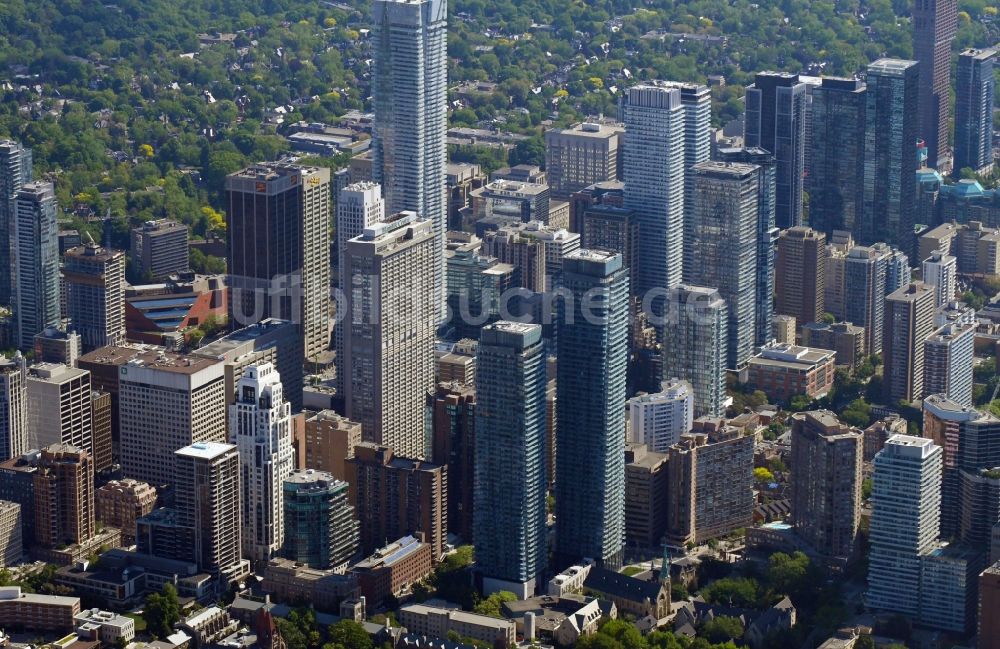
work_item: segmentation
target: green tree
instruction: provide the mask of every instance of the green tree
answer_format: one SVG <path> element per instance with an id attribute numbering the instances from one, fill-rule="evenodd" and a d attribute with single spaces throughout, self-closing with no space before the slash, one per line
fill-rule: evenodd
<path id="1" fill-rule="evenodd" d="M 742 637 L 744 632 L 743 626 L 739 619 L 731 616 L 719 616 L 710 620 L 704 624 L 701 630 L 707 640 L 713 643 L 719 643 L 731 640 L 736 640 Z"/>
<path id="2" fill-rule="evenodd" d="M 702 590 L 701 595 L 708 603 L 723 604 L 740 607 L 750 607 L 755 605 L 759 594 L 759 588 L 756 580 L 749 578 L 734 578 L 730 577 L 716 580 Z"/>
<path id="3" fill-rule="evenodd" d="M 158 638 L 163 638 L 172 633 L 172 627 L 180 618 L 180 605 L 176 589 L 171 583 L 165 584 L 161 593 L 153 593 L 147 596 L 143 614 L 149 632 Z"/>
<path id="4" fill-rule="evenodd" d="M 517 600 L 516 594 L 508 591 L 498 591 L 490 595 L 485 599 L 476 604 L 473 611 L 479 614 L 498 618 L 502 617 L 501 607 L 503 603 Z"/>
<path id="5" fill-rule="evenodd" d="M 373 649 L 373 644 L 371 639 L 367 632 L 362 625 L 352 620 L 348 620 L 344 619 L 329 627 L 328 631 L 330 643 L 337 649 Z"/>
<path id="6" fill-rule="evenodd" d="M 810 409 L 813 400 L 808 396 L 804 394 L 798 394 L 791 397 L 789 401 L 789 409 L 794 412 L 800 412 Z"/>

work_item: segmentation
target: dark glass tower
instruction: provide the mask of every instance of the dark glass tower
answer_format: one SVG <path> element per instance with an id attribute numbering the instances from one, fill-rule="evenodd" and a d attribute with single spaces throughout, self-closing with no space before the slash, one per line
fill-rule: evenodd
<path id="1" fill-rule="evenodd" d="M 953 175 L 959 176 L 962 169 L 968 168 L 978 171 L 993 163 L 992 144 L 993 110 L 995 86 L 993 69 L 996 51 L 992 49 L 982 50 L 970 49 L 962 52 L 958 60 L 956 92 L 954 157 Z"/>
<path id="2" fill-rule="evenodd" d="M 912 37 L 914 59 L 919 63 L 919 135 L 925 142 L 928 149 L 928 165 L 939 169 L 947 164 L 948 153 L 950 68 L 951 46 L 957 27 L 957 0 L 914 0 L 912 16 L 913 26 Z"/>

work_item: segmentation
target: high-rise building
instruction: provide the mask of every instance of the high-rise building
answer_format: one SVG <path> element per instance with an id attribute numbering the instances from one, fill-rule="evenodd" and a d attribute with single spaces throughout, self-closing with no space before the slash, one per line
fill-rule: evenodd
<path id="1" fill-rule="evenodd" d="M 557 555 L 566 563 L 589 557 L 611 568 L 621 564 L 624 542 L 624 460 L 625 426 L 624 415 L 628 336 L 628 277 L 619 254 L 592 250 L 579 250 L 565 257 L 562 283 L 571 299 L 560 312 L 558 324 L 557 406 L 556 519 Z"/>
<path id="2" fill-rule="evenodd" d="M 131 230 L 131 258 L 132 270 L 136 277 L 160 280 L 174 273 L 187 270 L 189 266 L 188 226 L 171 219 L 150 220 Z"/>
<path id="3" fill-rule="evenodd" d="M 983 571 L 979 579 L 978 634 L 978 649 L 1000 649 L 1000 616 L 995 615 L 996 610 L 1000 610 L 1000 562 L 996 562 Z"/>
<path id="4" fill-rule="evenodd" d="M 954 155 L 953 173 L 958 176 L 965 167 L 978 172 L 987 171 L 993 164 L 992 138 L 993 124 L 992 118 L 995 92 L 994 64 L 996 56 L 996 49 L 969 49 L 963 51 L 958 58 L 956 89 Z"/>
<path id="5" fill-rule="evenodd" d="M 27 372 L 25 360 L 18 351 L 13 358 L 0 357 L 0 453 L 3 457 L 3 461 L 16 457 L 29 450 Z"/>
<path id="6" fill-rule="evenodd" d="M 940 307 L 954 301 L 956 293 L 957 279 L 957 261 L 955 257 L 938 250 L 933 252 L 930 257 L 926 258 L 922 264 L 922 281 L 935 289 L 935 306 Z"/>
<path id="7" fill-rule="evenodd" d="M 355 285 L 345 296 L 344 339 L 342 365 L 347 373 L 343 382 L 345 416 L 361 424 L 365 440 L 390 446 L 406 458 L 423 458 L 427 452 L 424 433 L 424 404 L 426 392 L 434 387 L 434 344 L 436 325 L 439 320 L 434 298 L 435 235 L 430 221 L 417 218 L 413 212 L 403 212 L 371 227 L 347 243 L 345 266 Z"/>
<path id="8" fill-rule="evenodd" d="M 642 393 L 628 400 L 629 424 L 629 443 L 646 445 L 647 449 L 656 453 L 666 453 L 672 445 L 678 442 L 681 435 L 690 431 L 693 424 L 694 402 L 693 389 L 687 381 L 675 380 L 664 381 L 660 392 L 652 394 Z"/>
<path id="9" fill-rule="evenodd" d="M 776 226 L 782 230 L 802 223 L 806 127 L 807 85 L 801 82 L 797 74 L 773 72 L 761 72 L 756 75 L 754 84 L 746 89 L 745 142 L 746 147 L 759 147 L 771 153 L 776 159 Z"/>
<path id="10" fill-rule="evenodd" d="M 261 363 L 247 367 L 237 386 L 237 401 L 230 408 L 230 440 L 239 449 L 242 496 L 241 536 L 244 556 L 254 562 L 265 563 L 278 554 L 282 546 L 284 530 L 282 500 L 282 482 L 294 470 L 293 459 L 290 406 L 283 396 L 280 377 L 271 363 Z"/>
<path id="11" fill-rule="evenodd" d="M 734 369 L 745 366 L 753 354 L 755 334 L 759 191 L 758 182 L 759 167 L 749 164 L 708 161 L 697 164 L 693 169 L 695 184 L 695 197 L 689 245 L 693 256 L 698 262 L 685 275 L 685 281 L 690 284 L 715 287 L 727 304 L 728 325 L 727 366 Z"/>
<path id="12" fill-rule="evenodd" d="M 34 341 L 35 362 L 58 363 L 76 367 L 81 351 L 81 344 L 80 335 L 74 331 L 68 331 L 64 328 L 49 327 L 35 336 Z"/>
<path id="13" fill-rule="evenodd" d="M 95 532 L 94 483 L 94 469 L 87 451 L 68 444 L 58 443 L 42 449 L 37 471 L 34 475 L 34 537 L 38 544 L 49 549 L 70 544 L 82 544 L 91 539 Z"/>
<path id="14" fill-rule="evenodd" d="M 53 184 L 40 182 L 25 183 L 16 193 L 13 203 L 10 249 L 13 255 L 10 266 L 14 276 L 12 301 L 16 317 L 17 333 L 15 340 L 20 348 L 31 349 L 35 335 L 50 326 L 57 326 L 60 322 L 60 310 L 57 208 Z"/>
<path id="15" fill-rule="evenodd" d="M 434 241 L 431 264 L 434 308 L 443 316 L 444 294 L 444 244 L 447 227 L 446 182 L 447 154 L 447 0 L 374 0 L 372 12 L 373 73 L 372 88 L 374 114 L 372 147 L 374 154 L 372 167 L 373 179 L 382 185 L 387 215 L 403 211 L 413 211 L 430 223 Z"/>
<path id="16" fill-rule="evenodd" d="M 13 567 L 19 565 L 22 561 L 24 553 L 24 548 L 22 532 L 23 526 L 22 506 L 15 502 L 0 500 L 0 566 L 7 567 Z"/>
<path id="17" fill-rule="evenodd" d="M 345 462 L 354 455 L 354 447 L 362 442 L 361 425 L 346 418 L 331 410 L 321 410 L 305 421 L 304 442 L 304 468 L 332 474 L 336 480 L 346 480 Z"/>
<path id="18" fill-rule="evenodd" d="M 445 253 L 447 273 L 447 301 L 450 319 L 447 325 L 454 330 L 455 337 L 478 339 L 480 327 L 499 319 L 501 297 L 507 289 L 511 287 L 515 278 L 515 269 L 513 265 L 501 262 L 496 258 L 481 254 L 482 241 L 473 234 L 449 232 L 447 248 Z"/>
<path id="19" fill-rule="evenodd" d="M 362 552 L 366 555 L 396 539 L 409 534 L 422 533 L 425 543 L 430 544 L 435 560 L 443 556 L 447 537 L 447 496 L 448 476 L 445 467 L 427 462 L 394 455 L 393 449 L 363 441 L 356 447 L 354 456 L 345 462 L 351 502 L 360 525 Z"/>
<path id="20" fill-rule="evenodd" d="M 29 439 L 30 448 L 38 448 L 59 443 L 68 444 L 87 451 L 92 464 L 94 451 L 92 428 L 91 380 L 90 373 L 85 370 L 52 363 L 42 363 L 31 366 L 27 380 Z"/>
<path id="21" fill-rule="evenodd" d="M 226 179 L 229 292 L 229 316 L 232 327 L 241 328 L 271 317 L 292 321 L 301 330 L 304 360 L 312 360 L 329 347 L 330 297 L 330 169 L 278 163 L 262 163 L 231 174 Z"/>
<path id="22" fill-rule="evenodd" d="M 868 606 L 878 611 L 889 611 L 911 616 L 917 615 L 920 603 L 920 559 L 933 549 L 938 538 L 941 496 L 942 450 L 930 439 L 895 434 L 887 440 L 885 447 L 875 456 L 873 481 L 867 601 Z"/>
<path id="23" fill-rule="evenodd" d="M 854 79 L 823 77 L 821 85 L 811 88 L 812 105 L 810 169 L 805 183 L 809 196 L 809 223 L 812 228 L 829 235 L 835 230 L 844 230 L 858 234 L 862 218 L 864 174 L 866 102 L 865 97 L 866 88 L 864 82 Z"/>
<path id="24" fill-rule="evenodd" d="M 428 394 L 428 412 L 431 422 L 431 460 L 436 464 L 447 466 L 448 481 L 455 487 L 448 489 L 448 531 L 466 540 L 473 539 L 474 490 L 467 485 L 474 485 L 476 434 L 476 391 L 473 385 L 443 382 L 438 384 L 436 392 Z"/>
<path id="25" fill-rule="evenodd" d="M 580 123 L 565 129 L 548 129 L 545 134 L 545 147 L 546 173 L 552 199 L 568 200 L 572 194 L 598 182 L 618 180 L 619 160 L 622 149 L 620 145 L 624 130 L 622 126 L 600 123 Z"/>
<path id="26" fill-rule="evenodd" d="M 865 155 L 864 160 L 864 194 L 861 226 L 856 232 L 856 238 L 863 244 L 868 245 L 881 240 L 909 251 L 913 240 L 913 216 L 915 211 L 917 154 L 915 143 L 918 136 L 918 62 L 883 58 L 869 64 L 867 74 Z"/>
<path id="27" fill-rule="evenodd" d="M 596 204 L 583 209 L 579 219 L 580 244 L 581 248 L 609 250 L 623 254 L 623 263 L 632 278 L 636 275 L 638 260 L 637 249 L 639 238 L 639 228 L 633 211 L 628 209 L 607 204 Z"/>
<path id="28" fill-rule="evenodd" d="M 882 335 L 885 307 L 885 291 L 888 260 L 883 252 L 876 247 L 854 246 L 849 252 L 844 263 L 844 320 L 864 328 L 865 334 L 865 347 L 868 354 L 877 354 L 882 352 Z"/>
<path id="29" fill-rule="evenodd" d="M 850 232 L 842 230 L 836 230 L 828 238 L 826 249 L 824 300 L 824 310 L 832 315 L 839 321 L 843 321 L 845 317 L 846 279 L 846 258 L 855 245 Z"/>
<path id="30" fill-rule="evenodd" d="M 333 477 L 330 473 L 308 469 L 294 471 L 283 479 L 283 506 L 284 542 L 283 555 L 287 558 L 320 570 L 335 569 L 344 565 L 358 553 L 360 537 L 359 522 L 355 520 L 348 496 L 348 484 Z"/>
<path id="31" fill-rule="evenodd" d="M 972 406 L 975 324 L 955 322 L 945 324 L 932 333 L 924 342 L 924 395 L 944 394 L 952 400 L 964 406 Z"/>
<path id="32" fill-rule="evenodd" d="M 919 63 L 919 135 L 924 141 L 928 150 L 928 165 L 942 170 L 949 164 L 950 150 L 949 146 L 951 50 L 957 27 L 957 0 L 916 0 L 912 6 L 912 43 L 914 59 Z"/>
<path id="33" fill-rule="evenodd" d="M 135 542 L 137 518 L 147 515 L 154 509 L 157 501 L 157 493 L 154 487 L 146 483 L 128 479 L 110 481 L 95 491 L 95 513 L 97 520 L 104 524 L 121 530 L 123 543 L 130 545 Z"/>
<path id="34" fill-rule="evenodd" d="M 123 252 L 100 247 L 86 234 L 85 245 L 68 250 L 64 255 L 63 276 L 66 285 L 68 313 L 73 328 L 80 336 L 86 352 L 100 347 L 123 344 L 125 340 L 125 310 L 124 287 L 125 256 Z"/>
<path id="35" fill-rule="evenodd" d="M 645 444 L 635 444 L 631 443 L 626 445 L 625 458 L 625 519 L 626 541 L 628 545 L 649 549 L 659 547 L 662 542 L 667 520 L 668 455 L 664 453 L 649 452 Z"/>
<path id="36" fill-rule="evenodd" d="M 6 233 L 8 240 L 0 245 L 0 304 L 12 304 L 13 298 L 12 286 L 15 280 L 14 260 L 11 256 L 13 244 L 14 221 L 16 213 L 15 198 L 17 193 L 23 185 L 32 181 L 33 171 L 33 161 L 32 150 L 15 141 L 9 140 L 0 140 L 0 232 Z"/>
<path id="37" fill-rule="evenodd" d="M 93 442 L 93 459 L 95 472 L 98 473 L 112 469 L 114 462 L 114 447 L 112 433 L 112 399 L 110 393 L 93 389 L 90 394 L 91 404 L 91 431 Z"/>
<path id="38" fill-rule="evenodd" d="M 885 297 L 885 313 L 882 348 L 883 360 L 883 390 L 885 403 L 896 404 L 900 401 L 910 402 L 921 398 L 924 394 L 924 341 L 934 330 L 934 288 L 922 282 L 914 282 Z"/>
<path id="39" fill-rule="evenodd" d="M 863 451 L 863 436 L 860 430 L 841 423 L 831 411 L 820 410 L 793 415 L 791 438 L 792 495 L 791 510 L 797 534 L 822 556 L 844 560 L 850 560 L 856 553 L 861 510 L 861 494 Z"/>
<path id="40" fill-rule="evenodd" d="M 687 381 L 693 389 L 695 416 L 719 416 L 723 414 L 726 397 L 726 364 L 728 315 L 726 303 L 716 289 L 683 284 L 670 290 L 667 301 L 666 333 L 664 340 L 663 375 Z"/>
<path id="41" fill-rule="evenodd" d="M 803 324 L 820 321 L 825 309 L 826 235 L 806 226 L 797 226 L 783 231 L 778 238 L 775 259 L 775 312 L 794 316 L 797 322 Z"/>
<path id="42" fill-rule="evenodd" d="M 652 289 L 667 289 L 681 282 L 683 274 L 684 237 L 685 129 L 685 111 L 679 88 L 641 84 L 629 88 L 623 100 L 623 111 L 625 127 L 624 164 L 624 207 L 633 210 L 639 226 L 639 238 L 633 294 L 643 295 Z"/>
<path id="43" fill-rule="evenodd" d="M 507 589 L 522 598 L 533 596 L 547 567 L 548 549 L 546 527 L 547 458 L 546 429 L 546 357 L 541 325 L 500 321 L 483 329 L 477 350 L 476 423 L 473 538 L 477 552 L 476 569 L 481 572 L 484 593 Z M 498 529 L 506 530 L 504 534 L 496 534 Z"/>
<path id="44" fill-rule="evenodd" d="M 684 193 L 685 197 L 684 208 L 684 217 L 686 225 L 695 210 L 695 183 L 692 174 L 695 166 L 709 160 L 711 152 L 711 91 L 707 86 L 694 83 L 666 82 L 666 87 L 677 87 L 680 91 L 684 125 L 684 162 L 685 176 Z M 690 261 L 685 257 L 685 265 Z"/>
<path id="45" fill-rule="evenodd" d="M 147 351 L 136 354 L 119 369 L 118 393 L 121 465 L 125 476 L 148 482 L 155 487 L 175 483 L 178 474 L 175 451 L 195 443 L 220 442 L 226 439 L 225 414 L 227 403 L 224 380 L 224 364 L 214 360 L 168 352 Z"/>

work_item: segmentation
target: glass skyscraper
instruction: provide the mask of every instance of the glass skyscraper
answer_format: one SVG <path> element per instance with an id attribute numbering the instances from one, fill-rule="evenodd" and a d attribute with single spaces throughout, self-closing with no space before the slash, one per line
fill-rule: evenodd
<path id="1" fill-rule="evenodd" d="M 9 237 L 13 229 L 14 207 L 14 199 L 17 192 L 25 183 L 31 182 L 33 171 L 32 150 L 13 140 L 1 140 L 0 145 L 0 231 Z M 11 303 L 13 277 L 10 241 L 4 241 L 0 247 L 0 304 L 7 305 Z"/>
<path id="2" fill-rule="evenodd" d="M 694 390 L 694 416 L 723 416 L 726 396 L 726 373 L 727 325 L 728 319 L 726 303 L 714 288 L 683 284 L 670 290 L 667 302 L 667 322 L 664 339 L 663 375 L 667 377 L 676 377 L 689 382 Z"/>
<path id="3" fill-rule="evenodd" d="M 59 267 L 57 209 L 53 184 L 33 181 L 23 185 L 16 194 L 13 204 L 12 250 L 15 254 L 12 266 L 15 278 L 13 302 L 17 324 L 16 345 L 23 349 L 33 349 L 34 336 L 50 326 L 57 326 L 60 321 Z"/>
<path id="4" fill-rule="evenodd" d="M 997 50 L 989 49 L 984 50 L 968 49 L 959 54 L 957 73 L 955 115 L 954 175 L 959 176 L 962 168 L 970 168 L 977 171 L 987 167 L 993 163 L 992 141 L 993 113 L 995 82 L 993 70 Z"/>

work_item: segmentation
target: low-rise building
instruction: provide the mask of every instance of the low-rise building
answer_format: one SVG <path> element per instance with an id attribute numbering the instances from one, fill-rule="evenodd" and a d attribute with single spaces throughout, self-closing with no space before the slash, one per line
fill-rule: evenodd
<path id="1" fill-rule="evenodd" d="M 291 604 L 302 602 L 308 602 L 318 610 L 334 613 L 340 610 L 340 605 L 344 600 L 356 597 L 358 588 L 358 579 L 352 574 L 338 573 L 332 570 L 318 570 L 287 559 L 272 559 L 264 569 L 261 588 L 276 600 Z"/>
<path id="2" fill-rule="evenodd" d="M 189 617 L 179 622 L 174 627 L 192 638 L 192 647 L 199 648 L 213 645 L 236 631 L 239 626 L 238 621 L 232 619 L 226 610 L 215 605 L 201 610 Z"/>
<path id="3" fill-rule="evenodd" d="M 430 546 L 411 536 L 406 536 L 378 550 L 372 555 L 351 568 L 352 572 L 357 575 L 360 592 L 373 607 L 391 596 L 400 596 L 409 590 L 412 585 L 428 576 L 433 571 L 433 559 Z"/>
<path id="4" fill-rule="evenodd" d="M 19 503 L 4 500 L 0 500 L 0 567 L 7 567 L 16 565 L 22 561 L 24 548 L 22 533 L 22 509 Z"/>
<path id="5" fill-rule="evenodd" d="M 91 630 L 96 629 L 99 640 L 106 646 L 117 646 L 120 640 L 124 645 L 132 642 L 135 637 L 135 623 L 132 618 L 95 608 L 85 610 L 74 616 L 79 635 L 86 635 L 80 629 L 86 630 L 88 635 Z"/>
<path id="6" fill-rule="evenodd" d="M 506 649 L 516 645 L 516 627 L 513 621 L 451 609 L 417 604 L 410 604 L 399 609 L 398 616 L 400 623 L 411 632 L 435 638 L 447 638 L 451 631 L 462 637 L 489 643 L 497 649 Z"/>
<path id="7" fill-rule="evenodd" d="M 548 583 L 546 594 L 553 597 L 560 597 L 569 594 L 580 592 L 589 573 L 592 567 L 591 563 L 590 564 L 574 565 L 566 569 L 551 579 Z"/>
<path id="8" fill-rule="evenodd" d="M 16 629 L 46 631 L 71 631 L 75 626 L 75 616 L 81 612 L 80 598 L 30 593 L 23 593 L 19 586 L 0 587 L 0 627 L 11 630 Z"/>
<path id="9" fill-rule="evenodd" d="M 763 391 L 773 400 L 789 401 L 792 396 L 803 394 L 813 399 L 826 395 L 832 387 L 835 373 L 835 352 L 829 350 L 804 347 L 788 344 L 777 343 L 763 347 L 758 355 L 752 358 L 749 363 L 749 381 L 752 386 Z"/>
<path id="10" fill-rule="evenodd" d="M 620 613 L 631 615 L 637 619 L 648 616 L 657 619 L 665 618 L 670 612 L 670 595 L 668 578 L 661 581 L 649 572 L 650 579 L 641 579 L 596 566 L 589 573 L 584 582 L 585 589 L 613 602 Z"/>
<path id="11" fill-rule="evenodd" d="M 502 606 L 502 612 L 505 617 L 514 621 L 518 632 L 528 641 L 533 639 L 566 647 L 574 646 L 580 637 L 595 634 L 603 619 L 617 619 L 618 613 L 615 604 L 610 601 L 576 595 L 551 596 L 545 595 L 517 601 L 505 602 Z"/>

